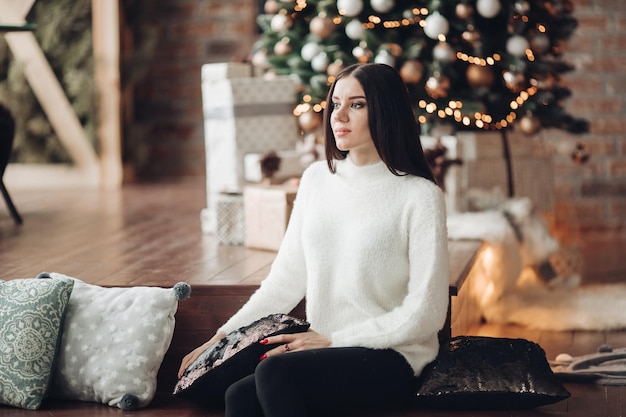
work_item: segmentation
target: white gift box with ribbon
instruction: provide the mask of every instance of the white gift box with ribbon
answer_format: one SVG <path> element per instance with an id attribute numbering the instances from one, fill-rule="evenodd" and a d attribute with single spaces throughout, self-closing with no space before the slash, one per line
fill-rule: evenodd
<path id="1" fill-rule="evenodd" d="M 292 113 L 296 105 L 296 82 L 289 77 L 277 77 L 270 79 L 246 76 L 252 73 L 249 64 L 223 64 L 207 64 L 202 66 L 202 90 L 205 136 L 207 188 L 207 211 L 204 216 L 208 221 L 203 230 L 216 231 L 215 205 L 217 194 L 225 192 L 242 192 L 245 183 L 244 160 L 246 154 L 273 151 L 294 150 L 299 136 L 297 117 Z"/>

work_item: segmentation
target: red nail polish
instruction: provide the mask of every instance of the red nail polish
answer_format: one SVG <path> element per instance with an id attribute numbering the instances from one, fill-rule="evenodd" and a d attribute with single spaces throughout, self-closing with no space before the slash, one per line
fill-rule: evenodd
<path id="1" fill-rule="evenodd" d="M 268 344 L 268 339 L 262 339 L 259 343 L 264 345 L 267 344 Z"/>
<path id="2" fill-rule="evenodd" d="M 262 361 L 263 360 L 267 358 L 267 356 L 268 355 L 264 354 L 258 359 Z"/>

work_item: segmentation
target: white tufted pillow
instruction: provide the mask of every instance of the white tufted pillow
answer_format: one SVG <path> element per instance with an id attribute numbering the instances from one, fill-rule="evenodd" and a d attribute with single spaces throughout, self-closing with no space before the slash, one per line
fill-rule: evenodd
<path id="1" fill-rule="evenodd" d="M 178 301 L 189 296 L 189 285 L 181 282 L 173 288 L 145 287 L 104 287 L 88 284 L 73 277 L 74 284 L 63 328 L 63 334 L 50 393 L 50 397 L 98 402 L 125 409 L 133 409 L 149 405 L 156 391 L 157 374 L 172 338 Z M 53 279 L 70 278 L 58 273 L 49 273 Z"/>

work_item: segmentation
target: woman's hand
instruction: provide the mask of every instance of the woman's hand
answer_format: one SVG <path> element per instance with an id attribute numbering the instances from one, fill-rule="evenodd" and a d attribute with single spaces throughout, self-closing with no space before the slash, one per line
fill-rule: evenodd
<path id="1" fill-rule="evenodd" d="M 326 348 L 331 346 L 331 340 L 327 337 L 310 329 L 306 332 L 290 334 L 283 334 L 266 338 L 261 341 L 262 344 L 279 344 L 279 346 L 266 352 L 267 353 L 260 358 L 264 359 L 267 357 L 295 351 L 300 351 L 321 348 Z"/>
<path id="2" fill-rule="evenodd" d="M 188 366 L 194 362 L 200 355 L 203 352 L 209 347 L 227 335 L 221 333 L 217 333 L 209 340 L 185 356 L 183 358 L 178 373 L 178 378 L 182 378 L 181 377 Z"/>

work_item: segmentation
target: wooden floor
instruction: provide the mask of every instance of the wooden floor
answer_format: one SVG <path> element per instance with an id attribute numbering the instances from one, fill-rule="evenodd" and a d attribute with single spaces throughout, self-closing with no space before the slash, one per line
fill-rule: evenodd
<path id="1" fill-rule="evenodd" d="M 169 287 L 180 281 L 185 281 L 195 287 L 237 284 L 257 284 L 266 274 L 275 254 L 271 252 L 251 250 L 240 246 L 219 246 L 212 236 L 203 234 L 200 227 L 200 210 L 207 205 L 203 183 L 130 185 L 119 191 L 52 190 L 48 191 L 9 191 L 25 222 L 20 227 L 14 224 L 4 205 L 0 201 L 0 279 L 35 277 L 40 271 L 61 272 L 98 285 L 153 285 Z M 557 416 L 586 417 L 626 415 L 626 388 L 567 383 L 573 397 L 560 403 L 528 411 L 460 412 L 422 411 L 408 412 L 405 416 Z M 603 343 L 616 347 L 626 347 L 626 332 L 543 332 L 516 327 L 498 326 L 483 324 L 471 330 L 470 334 L 505 337 L 523 337 L 537 342 L 543 347 L 550 360 L 563 351 L 575 356 L 592 353 Z M 46 410 L 34 413 L 0 407 L 0 416 L 38 415 L 76 417 L 84 415 L 85 407 L 73 413 L 66 405 L 56 407 L 52 402 Z M 112 415 L 155 416 L 149 409 L 129 413 L 95 405 L 87 415 Z M 191 417 L 213 415 L 200 410 L 186 410 L 183 414 L 165 409 L 157 415 L 165 416 L 176 415 Z"/>

